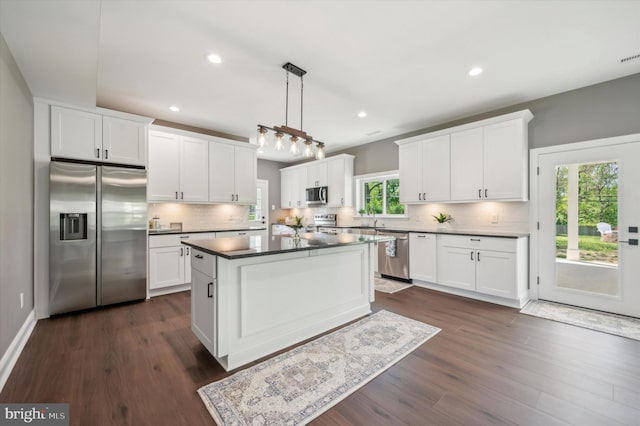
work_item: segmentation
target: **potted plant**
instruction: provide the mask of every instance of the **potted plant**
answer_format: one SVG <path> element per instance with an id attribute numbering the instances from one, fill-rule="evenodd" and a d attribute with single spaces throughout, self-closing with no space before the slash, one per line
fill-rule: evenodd
<path id="1" fill-rule="evenodd" d="M 434 220 L 438 223 L 437 228 L 439 229 L 446 229 L 446 224 L 453 220 L 452 216 L 446 213 L 442 212 L 440 212 L 437 216 L 433 215 Z"/>

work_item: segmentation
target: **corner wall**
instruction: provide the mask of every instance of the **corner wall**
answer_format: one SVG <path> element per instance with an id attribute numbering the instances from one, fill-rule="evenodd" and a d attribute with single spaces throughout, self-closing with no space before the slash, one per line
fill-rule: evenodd
<path id="1" fill-rule="evenodd" d="M 33 157 L 34 153 L 33 140 L 33 120 L 34 110 L 32 96 L 12 56 L 4 39 L 0 33 L 0 359 L 4 356 L 34 307 L 33 286 Z M 23 294 L 24 306 L 20 307 L 20 294 Z"/>

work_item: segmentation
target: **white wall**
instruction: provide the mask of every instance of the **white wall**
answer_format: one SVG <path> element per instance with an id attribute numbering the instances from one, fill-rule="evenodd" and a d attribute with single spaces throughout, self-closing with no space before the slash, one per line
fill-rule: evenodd
<path id="1" fill-rule="evenodd" d="M 32 96 L 1 34 L 0 35 L 0 359 L 4 355 L 33 308 L 33 109 Z M 24 307 L 20 306 L 20 293 L 23 293 Z"/>

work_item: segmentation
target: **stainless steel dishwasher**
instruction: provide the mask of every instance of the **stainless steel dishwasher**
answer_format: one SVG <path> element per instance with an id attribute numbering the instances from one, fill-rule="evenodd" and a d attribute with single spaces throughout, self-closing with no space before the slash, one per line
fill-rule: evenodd
<path id="1" fill-rule="evenodd" d="M 407 282 L 411 282 L 409 275 L 409 233 L 404 231 L 384 231 L 378 230 L 378 235 L 383 236 L 391 236 L 396 238 L 396 241 L 382 242 L 378 243 L 378 271 L 382 277 L 399 280 Z"/>

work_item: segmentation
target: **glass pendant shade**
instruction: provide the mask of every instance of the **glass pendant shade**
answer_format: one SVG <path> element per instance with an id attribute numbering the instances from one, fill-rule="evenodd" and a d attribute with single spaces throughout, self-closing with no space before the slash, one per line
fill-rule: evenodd
<path id="1" fill-rule="evenodd" d="M 258 133 L 257 144 L 259 148 L 264 148 L 267 144 L 268 146 L 267 138 L 267 134 L 268 130 L 262 127 L 258 129 Z"/>
<path id="2" fill-rule="evenodd" d="M 313 155 L 313 151 L 311 146 L 312 142 L 311 140 L 306 140 L 305 143 L 305 147 L 304 156 L 307 158 L 311 158 Z"/>
<path id="3" fill-rule="evenodd" d="M 275 135 L 275 147 L 277 151 L 280 151 L 284 149 L 283 139 L 284 135 L 283 133 L 279 132 L 278 131 Z"/>
<path id="4" fill-rule="evenodd" d="M 297 152 L 299 152 L 297 143 L 299 138 L 296 136 L 292 136 L 290 139 L 290 153 L 294 155 L 299 153 Z"/>

